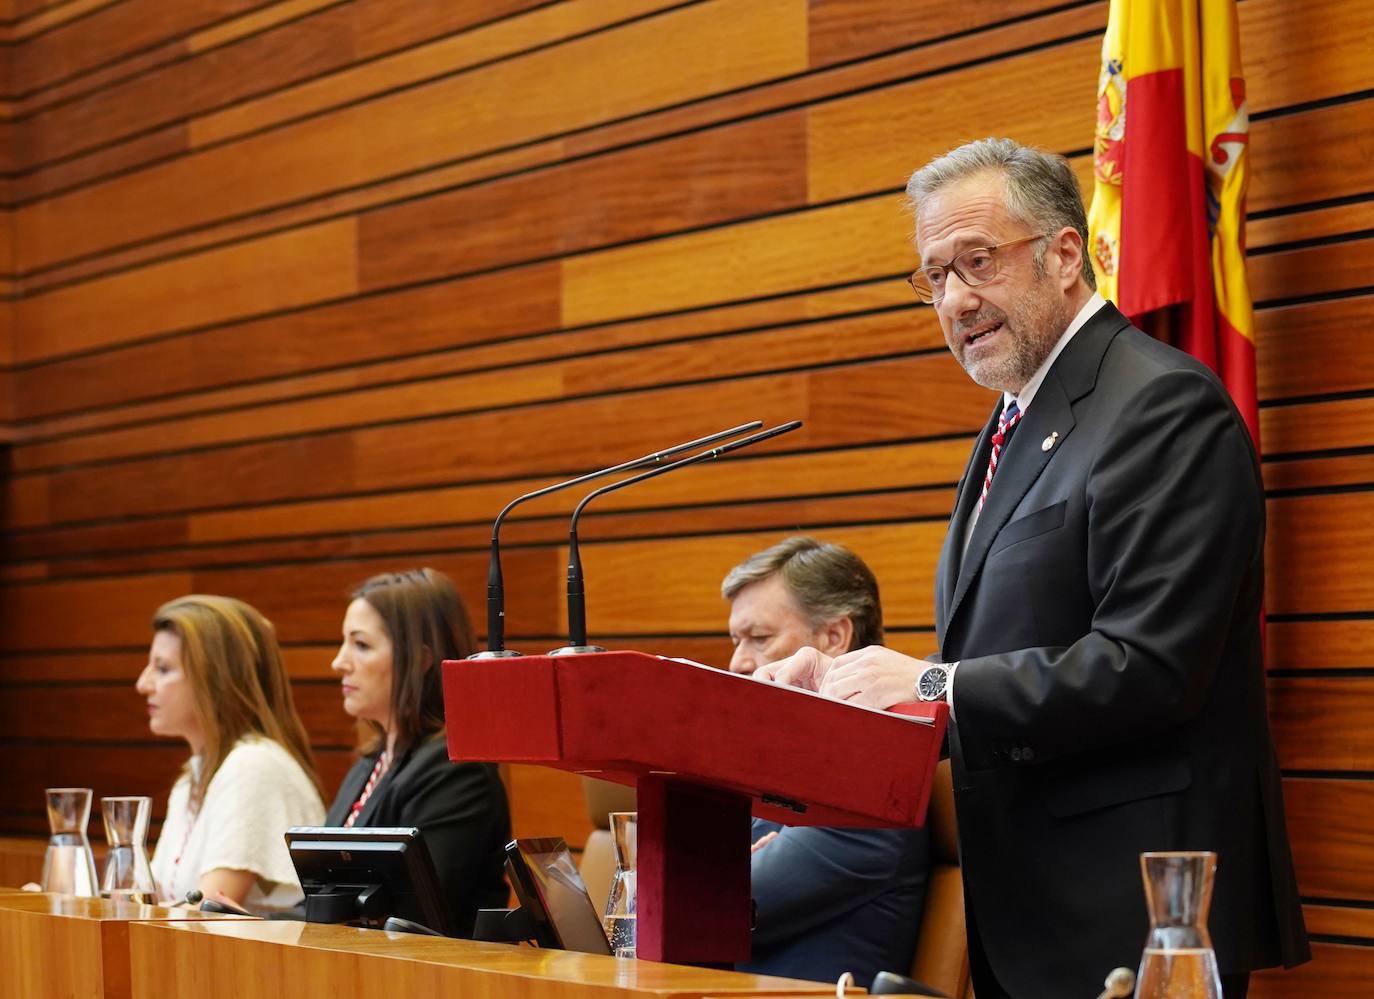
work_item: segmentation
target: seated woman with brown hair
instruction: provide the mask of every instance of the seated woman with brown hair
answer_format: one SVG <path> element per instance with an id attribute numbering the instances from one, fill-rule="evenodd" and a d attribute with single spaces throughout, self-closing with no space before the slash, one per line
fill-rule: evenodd
<path id="1" fill-rule="evenodd" d="M 272 624 L 255 609 L 239 600 L 220 596 L 192 594 L 166 603 L 155 612 L 149 661 L 135 687 L 147 700 L 150 728 L 155 734 L 185 739 L 193 754 L 172 789 L 165 821 L 150 864 L 162 902 L 182 902 L 190 890 L 261 913 L 287 910 L 303 897 L 282 833 L 291 825 L 318 825 L 324 810 L 305 731 L 295 710 Z"/>
<path id="2" fill-rule="evenodd" d="M 505 906 L 504 846 L 511 836 L 506 794 L 494 764 L 450 762 L 447 751 L 440 666 L 444 660 L 465 658 L 472 650 L 471 628 L 461 600 L 448 576 L 429 568 L 373 576 L 354 591 L 343 622 L 343 643 L 331 667 L 341 675 L 344 710 L 364 724 L 359 760 L 346 776 L 326 818 L 329 826 L 386 827 L 419 827 L 433 859 L 452 922 L 460 935 L 470 935 L 477 908 Z"/>

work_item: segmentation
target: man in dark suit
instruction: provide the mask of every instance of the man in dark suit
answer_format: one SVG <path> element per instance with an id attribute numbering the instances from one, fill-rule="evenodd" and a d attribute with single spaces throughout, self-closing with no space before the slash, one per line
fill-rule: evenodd
<path id="1" fill-rule="evenodd" d="M 1144 335 L 1098 295 L 1085 251 L 1087 228 L 1076 180 L 1063 158 L 991 138 L 960 147 L 916 172 L 908 185 L 922 265 L 911 278 L 918 296 L 934 306 L 952 354 L 976 382 L 1003 393 L 967 462 L 937 570 L 936 621 L 941 655 L 925 662 L 877 646 L 831 659 L 808 649 L 759 673 L 869 706 L 886 707 L 912 698 L 949 699 L 953 715 L 950 738 L 975 990 L 980 998 L 1052 999 L 1093 993 L 1109 968 L 1137 964 L 1147 929 L 1138 858 L 1146 850 L 1214 850 L 1220 855 L 1209 925 L 1228 999 L 1244 996 L 1250 970 L 1309 959 L 1284 821 L 1279 774 L 1267 722 L 1260 629 L 1265 515 L 1259 470 L 1251 438 L 1221 383 L 1199 362 Z"/>
<path id="2" fill-rule="evenodd" d="M 793 827 L 754 818 L 750 884 L 757 911 L 750 958 L 739 970 L 834 983 L 847 970 L 860 987 L 868 987 L 878 971 L 906 972 L 911 964 L 930 868 L 929 830 Z M 731 671 L 746 674 L 805 645 L 834 655 L 883 641 L 882 615 L 877 580 L 862 559 L 844 547 L 796 535 L 749 557 L 730 571 L 722 582 L 722 596 L 730 601 Z"/>

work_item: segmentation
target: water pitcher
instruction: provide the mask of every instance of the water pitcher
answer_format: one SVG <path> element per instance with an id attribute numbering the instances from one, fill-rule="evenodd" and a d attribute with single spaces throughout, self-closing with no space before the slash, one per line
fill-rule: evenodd
<path id="1" fill-rule="evenodd" d="M 150 904 L 156 901 L 156 890 L 146 851 L 146 840 L 152 801 L 149 797 L 130 796 L 126 797 L 105 797 L 101 799 L 102 812 L 109 849 L 101 883 L 101 894 L 106 897 Z"/>
<path id="2" fill-rule="evenodd" d="M 616 861 L 616 869 L 609 896 L 604 923 L 615 957 L 636 957 L 636 880 L 637 812 L 613 812 L 609 814 Z"/>
<path id="3" fill-rule="evenodd" d="M 47 788 L 46 793 L 47 813 L 51 834 L 45 857 L 41 884 L 44 891 L 81 896 L 94 897 L 98 894 L 95 863 L 86 831 L 91 809 L 92 791 L 86 788 Z"/>
<path id="4" fill-rule="evenodd" d="M 1150 928 L 1138 973 L 1136 999 L 1221 999 L 1218 967 L 1207 928 L 1207 921 L 1217 861 L 1215 852 L 1143 852 L 1141 863 L 1150 922 Z"/>

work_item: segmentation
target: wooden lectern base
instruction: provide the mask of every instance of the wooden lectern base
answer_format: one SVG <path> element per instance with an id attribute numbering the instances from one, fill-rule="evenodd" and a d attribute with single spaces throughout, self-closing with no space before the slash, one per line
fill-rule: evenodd
<path id="1" fill-rule="evenodd" d="M 650 775 L 638 782 L 637 917 L 637 957 L 647 960 L 727 968 L 750 958 L 750 851 L 751 801 L 750 796 Z"/>

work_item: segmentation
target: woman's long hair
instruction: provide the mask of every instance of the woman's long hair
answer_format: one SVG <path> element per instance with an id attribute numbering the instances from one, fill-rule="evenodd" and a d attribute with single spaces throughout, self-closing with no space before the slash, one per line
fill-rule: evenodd
<path id="1" fill-rule="evenodd" d="M 472 631 L 465 607 L 449 577 L 435 569 L 423 568 L 373 576 L 352 591 L 350 599 L 363 599 L 380 615 L 392 645 L 391 719 L 395 730 L 395 752 L 398 757 L 444 728 L 441 662 L 464 658 L 473 651 Z M 365 724 L 359 750 L 369 756 L 385 745 L 386 734 L 382 726 L 369 720 Z"/>
<path id="2" fill-rule="evenodd" d="M 192 808 L 198 808 L 210 782 L 233 747 L 243 737 L 254 732 L 285 747 L 320 789 L 306 732 L 293 703 L 289 684 L 272 623 L 253 607 L 232 597 L 192 594 L 171 601 L 159 607 L 152 621 L 154 632 L 165 631 L 180 638 L 182 666 L 190 682 L 195 708 L 204 733 L 203 755 L 198 773 L 190 771 Z"/>

